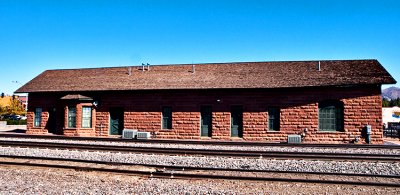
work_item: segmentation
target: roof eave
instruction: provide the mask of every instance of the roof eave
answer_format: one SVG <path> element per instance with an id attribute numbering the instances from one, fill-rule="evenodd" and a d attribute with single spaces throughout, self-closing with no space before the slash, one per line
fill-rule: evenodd
<path id="1" fill-rule="evenodd" d="M 75 92 L 92 92 L 113 91 L 145 91 L 166 90 L 204 90 L 225 89 L 280 89 L 301 88 L 323 87 L 352 87 L 357 86 L 376 85 L 391 84 L 395 84 L 397 83 L 393 78 L 393 82 L 375 83 L 368 83 L 350 84 L 320 85 L 313 85 L 297 86 L 293 86 L 271 87 L 252 87 L 242 88 L 244 87 L 238 88 L 185 88 L 155 88 L 149 89 L 151 88 L 143 89 L 100 89 L 84 90 L 86 89 L 80 90 L 67 90 L 69 91 L 63 90 L 22 90 L 18 89 L 15 93 L 53 93 L 68 92 L 66 93 Z"/>

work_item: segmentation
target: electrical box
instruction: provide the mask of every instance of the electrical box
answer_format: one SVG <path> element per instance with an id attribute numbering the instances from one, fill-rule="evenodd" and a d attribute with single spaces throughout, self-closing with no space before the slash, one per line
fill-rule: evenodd
<path id="1" fill-rule="evenodd" d="M 367 125 L 366 128 L 366 132 L 367 134 L 371 134 L 372 130 L 372 129 L 371 125 Z"/>

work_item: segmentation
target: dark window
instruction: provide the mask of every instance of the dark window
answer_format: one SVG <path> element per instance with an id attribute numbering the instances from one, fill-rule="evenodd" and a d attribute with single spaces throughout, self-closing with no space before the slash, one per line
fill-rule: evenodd
<path id="1" fill-rule="evenodd" d="M 82 107 L 82 128 L 91 128 L 92 124 L 91 126 L 92 120 L 92 108 L 90 107 Z"/>
<path id="2" fill-rule="evenodd" d="M 68 107 L 68 127 L 71 128 L 75 128 L 76 126 L 76 108 L 74 107 Z"/>
<path id="3" fill-rule="evenodd" d="M 34 125 L 35 127 L 39 127 L 41 126 L 41 122 L 42 108 L 36 108 L 35 111 Z"/>
<path id="4" fill-rule="evenodd" d="M 270 107 L 272 108 L 268 108 L 268 124 L 269 130 L 274 131 L 279 131 L 280 127 L 280 109 L 275 107 Z"/>
<path id="5" fill-rule="evenodd" d="M 170 107 L 163 107 L 162 110 L 162 129 L 172 129 L 172 108 Z"/>
<path id="6" fill-rule="evenodd" d="M 343 118 L 344 114 L 343 103 L 339 101 L 330 101 L 326 102 L 323 102 L 319 103 L 318 113 L 319 115 L 319 130 L 324 131 L 343 131 L 344 129 L 344 125 Z"/>

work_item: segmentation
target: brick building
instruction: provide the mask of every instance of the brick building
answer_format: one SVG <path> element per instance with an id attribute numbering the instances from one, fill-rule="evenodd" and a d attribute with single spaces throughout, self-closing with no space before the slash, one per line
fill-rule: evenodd
<path id="1" fill-rule="evenodd" d="M 155 137 L 169 139 L 202 139 L 213 138 L 218 139 L 259 140 L 285 142 L 290 134 L 304 134 L 304 142 L 347 143 L 354 141 L 357 137 L 364 138 L 363 130 L 367 124 L 372 126 L 372 143 L 382 143 L 382 114 L 381 85 L 397 83 L 377 60 L 333 60 L 331 61 L 305 61 L 259 62 L 168 65 L 59 70 L 47 70 L 16 91 L 20 93 L 29 93 L 27 133 L 32 134 L 52 133 L 73 136 L 101 136 L 120 135 L 124 128 L 152 132 Z"/>

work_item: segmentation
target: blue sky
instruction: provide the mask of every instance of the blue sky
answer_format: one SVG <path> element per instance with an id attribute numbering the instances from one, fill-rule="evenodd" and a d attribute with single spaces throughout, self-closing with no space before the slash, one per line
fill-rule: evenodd
<path id="1" fill-rule="evenodd" d="M 378 59 L 387 70 L 400 82 L 400 1 L 394 0 L 340 0 L 330 1 L 292 0 L 284 1 L 238 0 L 222 1 L 215 0 L 191 1 L 157 0 L 151 1 L 117 0 L 0 0 L 0 91 L 10 95 L 19 87 L 47 69 L 62 69 L 138 65 L 142 63 L 159 64 L 172 64 L 218 62 L 304 60 L 347 59 Z"/>

